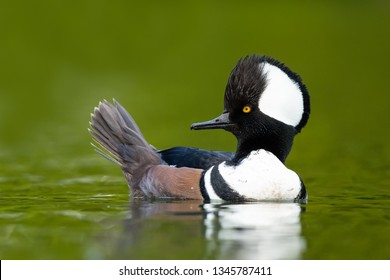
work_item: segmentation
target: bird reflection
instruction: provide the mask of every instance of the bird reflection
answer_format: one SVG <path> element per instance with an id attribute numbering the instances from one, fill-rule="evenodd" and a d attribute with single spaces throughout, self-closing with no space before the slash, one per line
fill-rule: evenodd
<path id="1" fill-rule="evenodd" d="M 237 259 L 299 259 L 305 247 L 305 242 L 301 234 L 300 214 L 302 209 L 299 204 L 289 203 L 248 203 L 246 204 L 204 204 L 203 208 L 206 214 L 204 221 L 205 229 L 205 236 L 208 241 L 208 253 L 215 256 L 219 259 L 223 259 L 227 256 Z"/>
<path id="2" fill-rule="evenodd" d="M 140 241 L 147 232 L 146 224 L 166 218 L 177 223 L 190 221 L 191 231 L 199 229 L 198 233 L 203 237 L 205 249 L 201 258 L 206 259 L 300 259 L 304 251 L 306 244 L 301 234 L 301 228 L 300 215 L 304 208 L 298 203 L 273 203 L 269 202 L 259 203 L 230 204 L 220 203 L 208 203 L 202 204 L 198 201 L 158 201 L 154 202 L 138 201 L 131 201 L 131 217 L 125 221 L 125 234 L 127 241 L 127 245 L 135 244 L 140 245 Z M 168 232 L 155 232 L 156 235 L 171 234 Z M 165 259 L 164 255 L 158 256 L 154 255 L 153 258 Z M 138 258 L 135 254 L 130 258 Z"/>

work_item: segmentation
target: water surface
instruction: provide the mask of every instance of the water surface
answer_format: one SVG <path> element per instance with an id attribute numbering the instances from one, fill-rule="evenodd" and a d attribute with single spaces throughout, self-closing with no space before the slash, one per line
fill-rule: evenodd
<path id="1" fill-rule="evenodd" d="M 250 203 L 240 204 L 218 203 L 204 203 L 200 201 L 170 200 L 142 201 L 129 199 L 127 187 L 120 173 L 109 163 L 99 157 L 90 156 L 88 169 L 83 159 L 78 165 L 73 163 L 65 172 L 79 176 L 58 179 L 35 175 L 12 177 L 1 177 L 0 202 L 0 242 L 1 246 L 0 257 L 8 259 L 283 259 L 388 259 L 390 252 L 388 244 L 390 231 L 389 189 L 383 186 L 340 182 L 323 178 L 317 182 L 308 182 L 309 204 L 283 203 Z M 76 174 L 87 170 L 101 170 L 106 166 L 114 175 L 86 175 Z M 319 191 L 315 188 L 328 188 Z"/>

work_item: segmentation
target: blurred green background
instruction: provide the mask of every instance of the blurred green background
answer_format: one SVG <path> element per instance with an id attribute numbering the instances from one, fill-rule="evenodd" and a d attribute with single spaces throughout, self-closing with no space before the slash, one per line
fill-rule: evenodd
<path id="1" fill-rule="evenodd" d="M 128 193 L 118 168 L 98 157 L 89 144 L 91 138 L 87 131 L 90 114 L 101 99 L 115 98 L 132 114 L 149 142 L 160 149 L 181 145 L 220 150 L 235 150 L 236 140 L 224 131 L 189 131 L 190 123 L 211 119 L 220 114 L 223 108 L 223 95 L 228 76 L 238 59 L 249 54 L 266 54 L 284 62 L 302 77 L 311 94 L 312 112 L 308 125 L 297 138 L 287 164 L 299 173 L 308 186 L 313 211 L 320 215 L 328 210 L 314 203 L 331 199 L 352 197 L 351 209 L 362 203 L 359 199 L 369 196 L 381 210 L 380 228 L 366 236 L 390 236 L 389 217 L 384 214 L 389 197 L 390 143 L 389 120 L 390 0 L 360 1 L 102 1 L 0 1 L 0 170 L 1 196 L 10 208 L 2 208 L 11 212 L 15 210 L 10 206 L 20 204 L 17 195 L 27 192 L 29 196 L 38 196 L 48 190 L 46 186 L 71 186 L 87 197 L 96 190 L 77 185 L 98 183 L 104 174 L 111 177 L 112 192 Z M 358 221 L 359 227 L 335 228 L 331 235 L 323 232 L 326 222 L 312 226 L 320 216 L 306 216 L 304 222 L 309 248 L 306 257 L 364 257 L 376 245 L 363 243 L 360 254 L 317 254 L 331 245 L 335 235 L 353 235 L 372 220 Z M 15 256 L 38 257 L 11 250 Z M 389 251 L 381 251 L 377 257 L 389 257 Z M 316 238 L 322 238 L 325 242 L 315 243 Z M 330 225 L 332 217 L 323 217 Z"/>
<path id="2" fill-rule="evenodd" d="M 312 114 L 309 124 L 302 137 L 296 138 L 309 144 L 304 148 L 314 155 L 327 148 L 327 141 L 337 142 L 341 151 L 348 149 L 358 152 L 359 145 L 375 145 L 389 141 L 387 108 L 389 103 L 388 85 L 390 40 L 389 31 L 390 1 L 217 1 L 2 1 L 0 5 L 0 97 L 1 153 L 13 152 L 34 153 L 43 149 L 79 149 L 88 151 L 89 136 L 86 132 L 90 113 L 99 100 L 116 98 L 131 112 L 151 143 L 161 148 L 177 145 L 188 145 L 219 149 L 235 149 L 235 139 L 223 132 L 191 132 L 188 127 L 192 122 L 206 120 L 219 114 L 222 110 L 224 89 L 229 73 L 239 58 L 248 54 L 266 54 L 284 62 L 303 77 L 312 97 Z"/>

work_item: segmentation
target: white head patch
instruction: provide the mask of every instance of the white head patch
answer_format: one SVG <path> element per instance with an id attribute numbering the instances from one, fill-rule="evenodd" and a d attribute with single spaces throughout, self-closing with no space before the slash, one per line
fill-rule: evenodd
<path id="1" fill-rule="evenodd" d="M 259 66 L 267 77 L 267 86 L 266 88 L 260 97 L 259 104 L 259 108 L 263 113 L 288 125 L 297 126 L 301 120 L 304 109 L 303 96 L 298 84 L 290 78 L 287 74 L 277 67 L 266 62 L 259 64 Z"/>

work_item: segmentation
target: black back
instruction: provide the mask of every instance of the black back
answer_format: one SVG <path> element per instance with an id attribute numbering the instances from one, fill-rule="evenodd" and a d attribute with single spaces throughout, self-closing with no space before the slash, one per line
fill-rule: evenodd
<path id="1" fill-rule="evenodd" d="M 196 148 L 179 146 L 159 151 L 159 153 L 163 161 L 164 161 L 170 165 L 174 165 L 177 167 L 186 167 L 203 169 L 207 169 L 224 161 L 230 161 L 234 157 L 234 153 L 205 150 Z"/>

